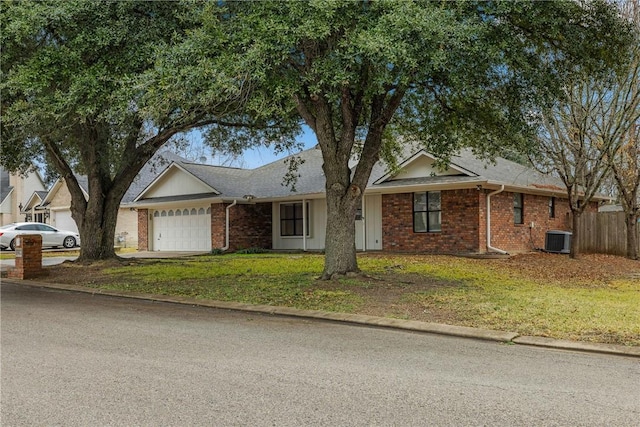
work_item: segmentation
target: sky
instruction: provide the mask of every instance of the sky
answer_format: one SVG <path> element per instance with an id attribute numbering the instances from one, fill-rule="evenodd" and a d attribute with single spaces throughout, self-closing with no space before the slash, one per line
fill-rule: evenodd
<path id="1" fill-rule="evenodd" d="M 276 155 L 273 150 L 267 147 L 262 147 L 245 151 L 240 159 L 233 160 L 223 154 L 218 155 L 214 155 L 208 147 L 198 145 L 201 138 L 196 134 L 192 134 L 187 136 L 197 148 L 192 152 L 187 154 L 178 152 L 182 156 L 199 163 L 237 167 L 252 169 L 256 168 L 286 157 L 296 152 L 282 152 Z M 303 144 L 304 149 L 308 149 L 314 147 L 317 143 L 315 135 L 308 127 L 304 127 L 304 131 L 297 141 Z"/>

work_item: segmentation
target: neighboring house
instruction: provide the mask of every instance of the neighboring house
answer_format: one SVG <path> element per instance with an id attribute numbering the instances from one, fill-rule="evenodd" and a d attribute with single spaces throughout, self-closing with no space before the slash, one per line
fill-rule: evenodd
<path id="1" fill-rule="evenodd" d="M 25 221 L 30 222 L 34 222 L 49 223 L 50 213 L 44 204 L 48 191 L 35 191 L 24 206 L 22 210 L 25 216 Z"/>
<path id="2" fill-rule="evenodd" d="M 598 212 L 620 212 L 624 211 L 623 206 L 619 204 L 612 204 L 609 203 L 601 205 L 598 209 Z"/>
<path id="3" fill-rule="evenodd" d="M 395 172 L 389 172 L 382 163 L 376 164 L 364 194 L 362 207 L 355 218 L 357 250 L 374 250 L 443 253 L 481 253 L 493 251 L 523 252 L 544 247 L 546 230 L 570 230 L 570 213 L 561 182 L 516 163 L 498 158 L 493 164 L 480 160 L 467 150 L 452 158 L 447 170 L 436 168 L 436 159 L 424 150 L 418 149 L 403 158 Z M 282 160 L 251 170 L 197 164 L 176 159 L 140 192 L 129 206 L 137 208 L 138 216 L 138 248 L 142 250 L 165 251 L 209 250 L 219 248 L 232 250 L 254 247 L 282 250 L 322 250 L 325 246 L 326 205 L 321 153 L 319 149 L 310 149 L 297 154 L 304 161 L 299 167 L 295 193 L 281 183 L 288 167 Z"/>
<path id="4" fill-rule="evenodd" d="M 118 213 L 114 245 L 128 247 L 138 247 L 138 218 L 134 207 L 130 205 L 134 198 L 172 161 L 184 161 L 184 159 L 170 152 L 165 152 L 155 155 L 145 166 L 134 180 L 123 199 Z M 48 192 L 44 192 L 44 196 L 39 192 L 33 194 L 30 200 L 29 208 L 41 213 L 46 222 L 59 229 L 78 231 L 78 227 L 71 215 L 71 195 L 63 179 L 59 179 L 52 186 Z M 76 178 L 86 199 L 88 197 L 88 182 L 87 177 L 78 175 Z M 39 196 L 41 203 L 35 204 Z"/>
<path id="5" fill-rule="evenodd" d="M 25 212 L 25 208 L 27 207 L 34 192 L 41 192 L 46 190 L 43 180 L 38 171 L 34 168 L 25 175 L 10 173 L 0 166 L 0 225 L 4 225 L 15 222 L 20 222 L 25 221 L 29 212 Z"/>

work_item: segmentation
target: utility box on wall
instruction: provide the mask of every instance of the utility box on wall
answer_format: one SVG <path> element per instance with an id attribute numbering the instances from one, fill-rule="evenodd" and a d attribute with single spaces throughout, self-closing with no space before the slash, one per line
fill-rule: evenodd
<path id="1" fill-rule="evenodd" d="M 15 238 L 15 267 L 8 272 L 8 278 L 25 279 L 29 279 L 43 275 L 44 271 L 42 268 L 42 236 L 38 235 L 20 235 Z"/>

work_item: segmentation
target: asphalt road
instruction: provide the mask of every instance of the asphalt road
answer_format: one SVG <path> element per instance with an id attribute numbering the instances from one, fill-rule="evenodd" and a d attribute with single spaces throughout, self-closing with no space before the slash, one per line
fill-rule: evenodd
<path id="1" fill-rule="evenodd" d="M 525 426 L 638 426 L 640 418 L 640 359 L 570 352 L 331 323 L 41 289 L 1 284 L 1 426 L 277 426 L 441 426 Z"/>

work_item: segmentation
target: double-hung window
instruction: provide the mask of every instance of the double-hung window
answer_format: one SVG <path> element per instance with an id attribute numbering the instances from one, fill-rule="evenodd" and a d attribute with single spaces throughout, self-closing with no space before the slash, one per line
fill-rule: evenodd
<path id="1" fill-rule="evenodd" d="M 303 236 L 303 206 L 301 202 L 297 203 L 284 203 L 280 204 L 280 236 Z M 310 229 L 309 218 L 309 204 L 307 201 L 306 206 L 306 236 L 310 236 L 309 227 Z"/>
<path id="2" fill-rule="evenodd" d="M 555 201 L 556 201 L 555 197 L 550 197 L 549 200 L 549 206 L 548 204 L 549 210 L 549 218 L 555 218 Z"/>
<path id="3" fill-rule="evenodd" d="M 413 193 L 413 228 L 414 232 L 441 232 L 441 192 L 437 191 L 432 192 L 419 192 Z"/>
<path id="4" fill-rule="evenodd" d="M 523 205 L 523 194 L 521 193 L 514 193 L 514 205 L 513 203 L 514 209 L 514 223 L 517 224 L 524 224 Z"/>

